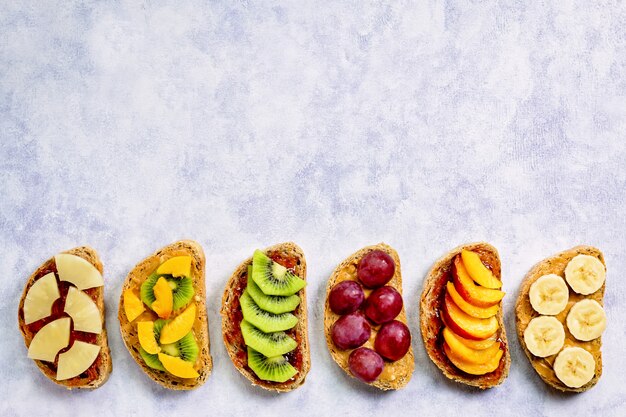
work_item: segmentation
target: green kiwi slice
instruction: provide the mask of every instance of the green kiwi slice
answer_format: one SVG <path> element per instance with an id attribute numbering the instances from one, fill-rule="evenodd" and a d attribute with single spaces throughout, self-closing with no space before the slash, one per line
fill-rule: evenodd
<path id="1" fill-rule="evenodd" d="M 187 305 L 191 300 L 195 292 L 193 286 L 192 278 L 187 277 L 175 278 L 170 275 L 159 275 L 153 272 L 142 284 L 140 288 L 140 297 L 143 302 L 151 308 L 152 304 L 156 299 L 154 295 L 153 288 L 160 277 L 163 276 L 171 287 L 173 292 L 173 310 L 177 310 Z"/>
<path id="2" fill-rule="evenodd" d="M 253 279 L 248 279 L 247 290 L 250 296 L 261 309 L 275 314 L 279 314 L 293 311 L 300 304 L 300 299 L 298 295 L 284 296 L 275 296 L 265 295 L 254 281 Z M 252 266 L 248 266 L 248 277 L 251 277 L 252 273 Z"/>
<path id="3" fill-rule="evenodd" d="M 241 329 L 245 344 L 265 356 L 271 357 L 285 354 L 293 350 L 297 347 L 297 342 L 292 338 L 283 332 L 265 333 L 255 327 L 246 320 L 242 320 L 241 325 Z"/>
<path id="4" fill-rule="evenodd" d="M 297 374 L 297 370 L 290 364 L 284 356 L 280 355 L 271 357 L 267 357 L 249 347 L 248 348 L 248 365 L 253 372 L 262 380 L 282 383 L 292 378 Z"/>
<path id="5" fill-rule="evenodd" d="M 188 334 L 175 343 L 160 345 L 162 352 L 171 356 L 179 357 L 184 360 L 195 363 L 199 352 L 199 348 L 196 342 L 192 330 Z M 165 369 L 159 360 L 157 354 L 148 354 L 143 348 L 139 347 L 139 352 L 146 365 L 151 368 L 163 371 L 167 371 Z M 163 327 L 167 324 L 169 320 L 157 319 L 154 323 L 154 331 L 156 341 L 160 340 L 160 334 Z"/>
<path id="6" fill-rule="evenodd" d="M 265 295 L 292 296 L 306 285 L 305 281 L 295 275 L 285 267 L 273 261 L 269 257 L 259 250 L 255 250 L 253 257 L 253 263 L 252 278 Z"/>
<path id="7" fill-rule="evenodd" d="M 139 350 L 139 352 L 142 358 L 148 367 L 158 370 L 162 371 L 166 371 L 165 369 L 158 358 L 158 354 L 151 354 L 147 353 L 140 345 Z"/>
<path id="8" fill-rule="evenodd" d="M 296 316 L 290 313 L 274 314 L 263 310 L 255 303 L 246 290 L 245 289 L 240 298 L 240 303 L 244 319 L 262 331 L 266 333 L 282 331 L 293 328 L 299 322 Z"/>

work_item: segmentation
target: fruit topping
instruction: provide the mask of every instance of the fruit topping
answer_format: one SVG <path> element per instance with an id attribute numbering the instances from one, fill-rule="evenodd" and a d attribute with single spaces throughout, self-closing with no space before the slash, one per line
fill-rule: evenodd
<path id="1" fill-rule="evenodd" d="M 191 256 L 177 256 L 167 260 L 158 267 L 157 272 L 158 275 L 170 275 L 174 277 L 191 277 Z"/>
<path id="2" fill-rule="evenodd" d="M 487 308 L 479 307 L 475 306 L 467 302 L 457 291 L 453 283 L 449 281 L 446 285 L 446 290 L 449 295 L 452 299 L 455 304 L 463 311 L 469 315 L 473 317 L 480 318 L 489 318 L 496 315 L 499 310 L 499 305 L 497 304 Z"/>
<path id="3" fill-rule="evenodd" d="M 495 316 L 485 319 L 473 317 L 462 311 L 452 300 L 449 294 L 445 294 L 443 306 L 441 312 L 443 321 L 448 326 L 457 334 L 465 338 L 476 340 L 486 339 L 490 337 L 499 329 L 499 325 Z"/>
<path id="4" fill-rule="evenodd" d="M 138 337 L 141 347 L 145 352 L 153 355 L 159 353 L 161 349 L 156 339 L 154 329 L 154 322 L 150 321 L 137 322 Z"/>
<path id="5" fill-rule="evenodd" d="M 294 294 L 303 288 L 307 284 L 304 280 L 296 276 L 293 272 L 282 265 L 272 260 L 265 254 L 259 250 L 255 250 L 253 257 L 253 261 L 252 278 L 265 295 L 289 296 Z"/>
<path id="6" fill-rule="evenodd" d="M 240 303 L 244 319 L 265 333 L 288 330 L 294 327 L 298 322 L 298 318 L 294 315 L 290 313 L 274 314 L 263 310 L 255 303 L 246 290 L 245 290 L 240 298 Z"/>
<path id="7" fill-rule="evenodd" d="M 280 355 L 269 357 L 265 356 L 259 352 L 248 346 L 248 365 L 253 372 L 262 380 L 282 383 L 287 381 L 292 378 L 297 374 L 297 370 L 292 366 L 284 356 Z"/>
<path id="8" fill-rule="evenodd" d="M 355 312 L 341 317 L 334 323 L 331 329 L 331 337 L 336 346 L 342 349 L 352 349 L 361 346 L 370 338 L 371 328 L 363 314 L 359 312 Z"/>
<path id="9" fill-rule="evenodd" d="M 360 261 L 357 268 L 357 277 L 366 288 L 378 288 L 388 283 L 394 275 L 395 269 L 395 263 L 392 257 L 382 250 L 374 250 L 365 255 Z"/>
<path id="10" fill-rule="evenodd" d="M 124 310 L 128 321 L 131 322 L 141 315 L 145 310 L 144 304 L 134 292 L 130 289 L 125 290 L 123 296 Z"/>
<path id="11" fill-rule="evenodd" d="M 476 306 L 486 308 L 497 304 L 501 301 L 505 294 L 503 291 L 486 288 L 476 285 L 472 279 L 468 274 L 462 261 L 461 257 L 457 256 L 454 261 L 454 266 L 453 270 L 455 287 L 458 292 L 467 302 Z"/>
<path id="12" fill-rule="evenodd" d="M 251 279 L 248 279 L 246 288 L 250 296 L 261 309 L 274 314 L 279 314 L 293 311 L 300 303 L 300 299 L 298 295 L 284 296 L 279 296 L 265 295 L 255 282 Z M 252 273 L 252 266 L 248 266 L 248 277 L 251 277 Z"/>
<path id="13" fill-rule="evenodd" d="M 579 388 L 591 381 L 595 373 L 595 361 L 592 354 L 580 347 L 567 347 L 560 352 L 554 361 L 553 368 L 558 379 L 570 388 Z"/>
<path id="14" fill-rule="evenodd" d="M 294 350 L 297 346 L 297 342 L 292 338 L 283 332 L 279 332 L 267 333 L 263 332 L 245 320 L 242 320 L 241 325 L 241 329 L 245 344 L 265 356 L 272 357 L 285 354 Z"/>
<path id="15" fill-rule="evenodd" d="M 497 338 L 495 334 L 485 339 L 479 340 L 466 339 L 460 336 L 454 332 L 448 327 L 446 327 L 447 331 L 453 334 L 456 339 L 457 339 L 466 346 L 472 349 L 479 350 L 488 349 L 493 345 L 497 343 Z"/>
<path id="16" fill-rule="evenodd" d="M 488 362 L 496 355 L 500 348 L 499 343 L 492 343 L 488 348 L 479 350 L 468 347 L 447 327 L 443 331 L 443 335 L 445 342 L 453 353 L 457 357 L 468 363 L 477 364 L 483 364 Z"/>
<path id="17" fill-rule="evenodd" d="M 51 315 L 54 302 L 60 297 L 60 295 L 54 272 L 50 272 L 33 283 L 26 295 L 23 308 L 25 324 L 29 324 Z"/>
<path id="18" fill-rule="evenodd" d="M 532 308 L 540 314 L 547 315 L 556 315 L 563 311 L 567 305 L 569 297 L 569 291 L 566 283 L 561 277 L 555 274 L 550 274 L 542 276 L 532 283 L 529 290 L 529 298 Z"/>
<path id="19" fill-rule="evenodd" d="M 178 357 L 171 356 L 163 353 L 158 353 L 158 358 L 161 363 L 167 372 L 177 377 L 184 378 L 197 378 L 199 375 L 197 371 L 193 368 L 193 363 L 184 360 Z"/>
<path id="20" fill-rule="evenodd" d="M 70 338 L 70 330 L 71 320 L 68 316 L 53 321 L 47 324 L 36 333 L 29 346 L 28 357 L 32 359 L 45 361 L 54 362 L 58 352 L 68 346 Z"/>
<path id="21" fill-rule="evenodd" d="M 581 341 L 590 341 L 601 336 L 605 329 L 607 324 L 607 319 L 605 311 L 599 303 L 592 299 L 583 299 L 572 306 L 568 313 L 566 320 L 567 326 L 571 334 L 577 339 Z"/>
<path id="22" fill-rule="evenodd" d="M 478 254 L 474 252 L 466 250 L 463 250 L 461 254 L 462 261 L 469 276 L 478 284 L 486 288 L 493 289 L 500 289 L 502 285 L 502 282 L 494 276 L 492 272 L 483 264 Z"/>
<path id="23" fill-rule="evenodd" d="M 150 306 L 155 313 L 160 317 L 166 319 L 171 315 L 173 307 L 173 296 L 172 289 L 165 278 L 159 277 L 157 281 L 153 288 L 153 292 L 155 297 L 155 301 Z"/>
<path id="24" fill-rule="evenodd" d="M 364 291 L 358 282 L 350 280 L 346 280 L 335 285 L 329 293 L 329 308 L 335 313 L 340 315 L 352 313 L 360 308 L 365 299 Z"/>
<path id="25" fill-rule="evenodd" d="M 595 257 L 581 254 L 574 257 L 568 264 L 565 269 L 565 279 L 572 289 L 577 293 L 584 295 L 592 294 L 602 287 L 605 281 L 605 268 L 601 261 Z"/>
<path id="26" fill-rule="evenodd" d="M 476 364 L 465 361 L 454 353 L 446 343 L 444 343 L 443 348 L 444 352 L 449 359 L 456 367 L 462 371 L 472 375 L 483 375 L 494 371 L 499 368 L 500 361 L 504 353 L 503 350 L 498 350 L 496 354 L 492 356 L 490 360 L 485 363 L 480 364 Z"/>
<path id="27" fill-rule="evenodd" d="M 382 372 L 385 364 L 381 356 L 372 349 L 361 347 L 351 352 L 348 359 L 348 365 L 351 373 L 357 378 L 367 383 L 370 383 L 376 380 Z"/>
<path id="28" fill-rule="evenodd" d="M 377 353 L 389 360 L 396 361 L 404 357 L 410 348 L 411 340 L 410 332 L 407 326 L 403 323 L 396 320 L 384 324 L 379 331 L 376 337 L 374 347 Z"/>
<path id="29" fill-rule="evenodd" d="M 364 312 L 367 317 L 375 323 L 380 324 L 393 320 L 402 310 L 403 302 L 402 297 L 396 289 L 390 286 L 384 286 L 375 290 L 370 294 L 365 303 Z"/>
<path id="30" fill-rule="evenodd" d="M 59 254 L 54 257 L 59 278 L 62 281 L 67 281 L 75 285 L 79 290 L 83 290 L 104 285 L 102 276 L 98 270 L 88 261 L 78 256 L 69 254 Z"/>
<path id="31" fill-rule="evenodd" d="M 564 345 L 565 337 L 564 329 L 562 323 L 553 316 L 540 316 L 532 319 L 528 324 L 524 332 L 524 341 L 529 351 L 534 355 L 542 358 L 550 356 L 559 352 Z"/>
<path id="32" fill-rule="evenodd" d="M 68 351 L 60 354 L 59 356 L 56 379 L 59 380 L 66 380 L 78 376 L 89 368 L 95 361 L 100 351 L 101 347 L 93 344 L 83 342 L 77 340 Z"/>
<path id="33" fill-rule="evenodd" d="M 173 304 L 172 309 L 174 311 L 186 306 L 192 299 L 195 293 L 192 279 L 188 277 L 178 278 L 173 278 L 169 276 L 162 277 L 154 272 L 141 286 L 140 291 L 141 300 L 150 307 L 156 299 L 154 292 L 154 287 L 160 278 L 164 278 L 171 288 L 173 295 Z"/>
<path id="34" fill-rule="evenodd" d="M 96 304 L 90 296 L 74 287 L 70 287 L 67 294 L 64 310 L 73 320 L 73 326 L 74 330 L 98 334 L 102 333 L 102 320 L 100 312 Z"/>
<path id="35" fill-rule="evenodd" d="M 168 344 L 173 343 L 179 340 L 184 336 L 191 331 L 196 317 L 196 307 L 195 303 L 192 303 L 180 314 L 164 326 L 160 334 L 160 344 Z"/>

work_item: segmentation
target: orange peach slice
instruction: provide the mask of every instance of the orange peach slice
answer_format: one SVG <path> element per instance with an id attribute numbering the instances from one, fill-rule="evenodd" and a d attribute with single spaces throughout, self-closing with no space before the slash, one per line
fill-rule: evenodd
<path id="1" fill-rule="evenodd" d="M 473 364 L 483 364 L 487 362 L 498 352 L 500 348 L 499 344 L 494 343 L 494 344 L 486 349 L 478 350 L 470 348 L 463 344 L 447 326 L 443 331 L 443 335 L 445 342 L 450 348 L 454 355 L 466 362 Z"/>
<path id="2" fill-rule="evenodd" d="M 158 316 L 164 319 L 168 319 L 171 314 L 173 306 L 173 294 L 172 289 L 165 278 L 160 277 L 157 282 L 153 288 L 153 290 L 156 300 L 152 304 L 151 308 L 156 312 Z"/>
<path id="3" fill-rule="evenodd" d="M 483 375 L 495 371 L 499 367 L 501 359 L 503 355 L 503 350 L 498 350 L 496 354 L 487 362 L 482 364 L 473 364 L 463 360 L 453 353 L 448 345 L 444 342 L 443 346 L 444 352 L 448 358 L 456 367 L 465 372 L 472 375 Z"/>
<path id="4" fill-rule="evenodd" d="M 452 332 L 456 338 L 462 342 L 466 346 L 472 349 L 479 350 L 487 349 L 498 342 L 496 333 L 486 339 L 478 340 L 467 339 L 462 337 L 454 332 L 450 327 L 447 327 L 448 331 Z"/>
<path id="5" fill-rule="evenodd" d="M 183 378 L 197 378 L 199 375 L 197 371 L 193 369 L 193 363 L 185 361 L 180 358 L 167 355 L 162 353 L 158 353 L 158 358 L 166 370 L 171 374 L 178 377 Z"/>
<path id="6" fill-rule="evenodd" d="M 157 274 L 162 275 L 168 274 L 177 277 L 189 277 L 191 268 L 191 256 L 178 256 L 169 259 L 159 266 L 157 270 Z"/>
<path id="7" fill-rule="evenodd" d="M 143 303 L 130 287 L 129 289 L 125 290 L 123 294 L 123 298 L 124 310 L 126 315 L 129 322 L 133 321 L 142 314 L 145 310 Z"/>
<path id="8" fill-rule="evenodd" d="M 151 354 L 155 354 L 160 353 L 161 349 L 156 340 L 154 332 L 154 322 L 150 321 L 143 321 L 137 323 L 138 334 L 138 338 L 141 346 L 147 353 Z"/>
<path id="9" fill-rule="evenodd" d="M 475 306 L 467 302 L 456 290 L 452 282 L 446 283 L 448 295 L 449 294 L 457 306 L 466 313 L 474 317 L 479 318 L 488 318 L 496 315 L 499 309 L 499 305 L 497 304 L 490 307 L 484 308 Z"/>
<path id="10" fill-rule="evenodd" d="M 493 275 L 492 271 L 487 268 L 482 262 L 478 254 L 474 252 L 466 250 L 463 250 L 461 254 L 463 263 L 469 275 L 475 282 L 484 287 L 491 289 L 500 289 L 502 286 L 502 282 Z"/>
<path id="11" fill-rule="evenodd" d="M 196 317 L 196 305 L 192 303 L 179 315 L 164 326 L 160 334 L 160 344 L 169 344 L 178 341 L 191 331 Z"/>
<path id="12" fill-rule="evenodd" d="M 448 293 L 444 298 L 444 304 L 441 311 L 443 320 L 454 332 L 462 337 L 474 340 L 480 340 L 490 338 L 498 330 L 499 326 L 497 319 L 493 317 L 486 319 L 475 318 L 462 311 L 452 300 Z"/>
<path id="13" fill-rule="evenodd" d="M 467 272 L 460 257 L 455 258 L 453 271 L 454 279 L 454 285 L 460 295 L 468 302 L 476 306 L 485 308 L 493 306 L 499 303 L 505 295 L 505 293 L 499 290 L 489 289 L 476 285 Z"/>

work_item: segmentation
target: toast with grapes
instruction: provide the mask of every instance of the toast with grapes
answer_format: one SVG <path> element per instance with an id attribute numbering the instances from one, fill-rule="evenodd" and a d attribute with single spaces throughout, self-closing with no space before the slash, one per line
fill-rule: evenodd
<path id="1" fill-rule="evenodd" d="M 502 290 L 501 263 L 497 249 L 484 241 L 460 246 L 452 250 L 436 261 L 426 277 L 420 303 L 420 319 L 422 338 L 429 357 L 447 378 L 466 385 L 487 389 L 501 384 L 508 375 L 510 364 L 510 356 L 501 307 L 501 301 L 505 294 Z"/>
<path id="2" fill-rule="evenodd" d="M 306 283 L 307 266 L 303 250 L 294 243 L 287 242 L 256 251 L 238 266 L 227 282 L 222 300 L 221 314 L 222 318 L 222 333 L 226 349 L 237 370 L 254 385 L 270 391 L 287 392 L 296 389 L 302 385 L 310 368 L 310 357 L 307 324 Z"/>
<path id="3" fill-rule="evenodd" d="M 202 248 L 196 241 L 182 240 L 173 243 L 160 249 L 136 265 L 129 273 L 124 283 L 119 305 L 118 316 L 123 340 L 132 357 L 140 367 L 152 380 L 166 388 L 177 390 L 188 390 L 196 388 L 204 383 L 210 374 L 212 367 L 208 326 L 205 302 L 205 256 Z"/>

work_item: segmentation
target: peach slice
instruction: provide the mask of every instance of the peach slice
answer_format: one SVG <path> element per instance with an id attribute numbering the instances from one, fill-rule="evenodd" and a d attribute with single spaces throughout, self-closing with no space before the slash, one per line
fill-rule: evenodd
<path id="1" fill-rule="evenodd" d="M 501 358 L 502 358 L 504 352 L 500 349 L 488 362 L 481 364 L 473 364 L 463 360 L 453 353 L 448 345 L 444 342 L 443 347 L 444 352 L 448 358 L 456 367 L 465 372 L 472 375 L 483 375 L 495 371 L 499 367 Z"/>
<path id="2" fill-rule="evenodd" d="M 189 277 L 191 268 L 191 256 L 177 256 L 169 259 L 159 266 L 157 270 L 157 274 L 162 275 L 171 275 L 175 277 Z"/>
<path id="3" fill-rule="evenodd" d="M 173 306 L 173 294 L 172 289 L 165 278 L 160 277 L 157 282 L 153 288 L 153 290 L 156 300 L 152 304 L 151 308 L 156 312 L 158 316 L 164 319 L 168 319 L 171 314 Z"/>
<path id="4" fill-rule="evenodd" d="M 196 370 L 193 369 L 193 363 L 185 361 L 180 358 L 167 355 L 162 353 L 158 353 L 158 358 L 166 370 L 171 374 L 178 377 L 183 378 L 197 378 L 199 375 Z"/>
<path id="5" fill-rule="evenodd" d="M 485 308 L 493 306 L 499 303 L 505 295 L 505 293 L 499 290 L 489 289 L 476 285 L 472 279 L 468 274 L 460 257 L 458 256 L 455 258 L 453 271 L 454 279 L 454 285 L 459 294 L 468 302 L 476 306 Z"/>
<path id="6" fill-rule="evenodd" d="M 467 302 L 456 290 L 456 289 L 451 281 L 446 284 L 448 293 L 457 306 L 466 313 L 474 317 L 479 318 L 488 318 L 496 315 L 499 309 L 499 305 L 497 304 L 490 307 L 484 308 L 475 306 Z"/>
<path id="7" fill-rule="evenodd" d="M 470 348 L 463 344 L 447 326 L 443 331 L 443 335 L 445 342 L 450 348 L 454 355 L 466 362 L 473 364 L 483 364 L 489 361 L 497 353 L 500 348 L 499 344 L 494 343 L 486 349 L 478 350 Z"/>
<path id="8" fill-rule="evenodd" d="M 468 339 L 462 337 L 457 334 L 449 327 L 447 327 L 448 331 L 452 332 L 456 338 L 460 341 L 466 346 L 472 349 L 478 350 L 482 350 L 490 348 L 493 345 L 497 343 L 497 336 L 498 335 L 494 334 L 488 338 L 480 340 L 476 340 Z"/>
<path id="9" fill-rule="evenodd" d="M 169 344 L 178 341 L 191 331 L 196 317 L 196 307 L 195 303 L 192 303 L 179 315 L 165 325 L 161 331 L 160 336 L 160 344 Z"/>
<path id="10" fill-rule="evenodd" d="M 484 287 L 491 289 L 500 289 L 502 286 L 502 282 L 493 275 L 492 271 L 487 268 L 482 262 L 478 254 L 474 252 L 466 250 L 463 250 L 461 254 L 463 263 L 469 275 L 475 282 Z"/>
<path id="11" fill-rule="evenodd" d="M 454 332 L 462 337 L 474 340 L 481 340 L 486 339 L 495 334 L 499 327 L 498 321 L 495 316 L 487 319 L 483 319 L 472 317 L 461 310 L 452 300 L 449 294 L 445 293 L 444 304 L 441 313 L 444 321 Z"/>
<path id="12" fill-rule="evenodd" d="M 137 323 L 138 334 L 138 338 L 141 346 L 147 353 L 151 354 L 155 354 L 160 353 L 161 349 L 156 340 L 154 332 L 154 322 L 150 321 L 143 321 Z"/>
<path id="13" fill-rule="evenodd" d="M 129 322 L 131 322 L 141 315 L 145 310 L 143 303 L 135 293 L 130 289 L 125 290 L 123 296 L 124 310 L 126 315 Z"/>

